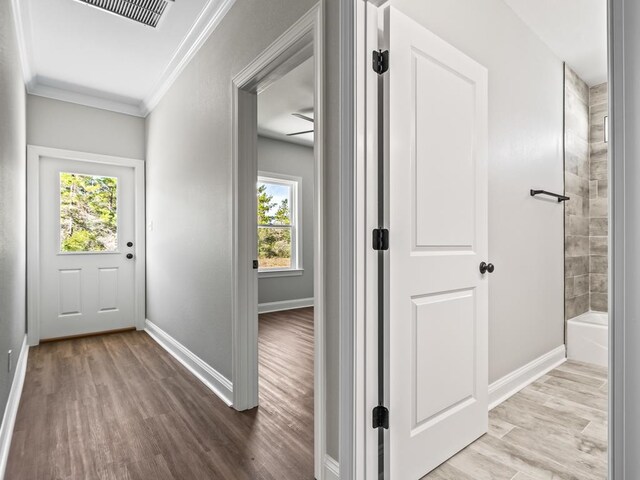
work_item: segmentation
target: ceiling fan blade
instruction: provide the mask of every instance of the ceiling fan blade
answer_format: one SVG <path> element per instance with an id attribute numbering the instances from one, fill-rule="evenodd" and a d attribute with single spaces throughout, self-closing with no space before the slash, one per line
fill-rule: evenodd
<path id="1" fill-rule="evenodd" d="M 305 134 L 312 133 L 314 133 L 314 130 L 307 130 L 309 131 L 304 131 L 287 134 L 287 136 L 293 136 Z"/>
<path id="2" fill-rule="evenodd" d="M 292 115 L 301 119 L 314 123 L 314 119 L 308 116 L 298 113 L 292 113 Z"/>

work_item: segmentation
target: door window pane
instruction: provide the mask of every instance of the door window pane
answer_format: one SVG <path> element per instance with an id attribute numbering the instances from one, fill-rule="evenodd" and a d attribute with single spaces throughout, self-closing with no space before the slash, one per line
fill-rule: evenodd
<path id="1" fill-rule="evenodd" d="M 117 250 L 117 178 L 60 172 L 60 251 L 65 252 L 108 252 Z"/>

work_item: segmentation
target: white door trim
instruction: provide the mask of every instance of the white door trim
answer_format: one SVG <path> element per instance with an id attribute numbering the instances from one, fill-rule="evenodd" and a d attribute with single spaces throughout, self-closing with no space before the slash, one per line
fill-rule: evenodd
<path id="1" fill-rule="evenodd" d="M 38 146 L 28 145 L 27 150 L 27 314 L 28 342 L 31 347 L 40 343 L 40 314 L 39 310 L 40 300 L 40 214 L 39 210 L 40 200 L 40 162 L 43 157 L 129 167 L 134 168 L 135 194 L 135 208 L 136 228 L 134 241 L 136 258 L 134 303 L 135 327 L 142 331 L 145 327 L 146 292 L 145 281 L 146 270 L 145 233 L 145 165 L 143 160 L 111 156 Z"/>
<path id="2" fill-rule="evenodd" d="M 257 170 L 257 134 L 254 120 L 247 120 L 255 116 L 257 94 L 306 59 L 313 56 L 315 64 L 315 99 L 314 236 L 314 410 L 314 471 L 318 480 L 325 478 L 323 465 L 326 449 L 325 392 L 326 388 L 324 282 L 324 241 L 323 176 L 324 120 L 324 63 L 323 2 L 321 1 L 299 20 L 233 79 L 233 197 L 232 206 L 233 284 L 233 407 L 238 410 L 253 408 L 258 404 L 257 297 L 257 276 L 251 265 L 256 256 L 255 233 L 255 199 L 255 181 L 253 175 Z"/>

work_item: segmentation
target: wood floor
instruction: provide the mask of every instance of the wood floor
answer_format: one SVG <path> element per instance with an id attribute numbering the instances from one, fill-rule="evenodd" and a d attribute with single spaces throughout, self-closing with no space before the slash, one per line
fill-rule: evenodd
<path id="1" fill-rule="evenodd" d="M 601 480 L 607 479 L 607 373 L 605 368 L 573 362 L 566 362 L 491 411 L 489 415 L 489 433 L 484 436 L 424 478 L 430 480 Z"/>
<path id="2" fill-rule="evenodd" d="M 235 412 L 223 403 L 142 331 L 45 344 L 30 350 L 28 368 L 5 479 L 124 479 L 159 480 L 168 479 L 309 480 L 313 478 L 313 309 L 308 309 L 261 315 L 259 341 L 260 345 L 261 407 L 249 412 Z M 601 480 L 606 478 L 607 454 L 607 386 L 605 369 L 569 361 L 489 412 L 490 432 L 424 478 L 434 480 Z"/>
<path id="3" fill-rule="evenodd" d="M 168 479 L 309 480 L 313 478 L 313 310 L 309 308 L 261 316 L 259 340 L 260 344 L 261 408 L 239 413 L 229 408 L 143 332 L 125 333 L 45 344 L 30 350 L 27 374 L 15 428 L 6 474 L 6 480 L 69 479 L 126 479 L 159 480 Z"/>

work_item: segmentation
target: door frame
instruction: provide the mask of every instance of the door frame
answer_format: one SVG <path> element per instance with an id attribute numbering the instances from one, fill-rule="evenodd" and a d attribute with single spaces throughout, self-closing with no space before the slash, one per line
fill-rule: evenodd
<path id="1" fill-rule="evenodd" d="M 257 171 L 257 134 L 255 121 L 257 113 L 257 95 L 306 59 L 313 57 L 315 65 L 314 109 L 315 127 L 314 150 L 314 267 L 314 465 L 315 477 L 320 480 L 325 478 L 326 433 L 326 391 L 324 261 L 324 128 L 324 44 L 323 25 L 324 3 L 320 1 L 239 73 L 232 79 L 233 117 L 232 202 L 233 320 L 232 361 L 233 408 L 242 411 L 258 406 L 258 329 L 257 274 L 251 265 L 256 256 L 256 179 L 252 174 Z"/>
<path id="2" fill-rule="evenodd" d="M 40 341 L 40 284 L 41 280 L 40 257 L 40 164 L 43 157 L 82 162 L 129 167 L 134 169 L 135 228 L 134 240 L 136 260 L 135 264 L 134 293 L 134 324 L 137 330 L 145 330 L 146 292 L 146 257 L 145 196 L 145 164 L 143 160 L 38 146 L 28 144 L 27 149 L 27 307 L 27 339 L 30 346 L 38 345 Z"/>

